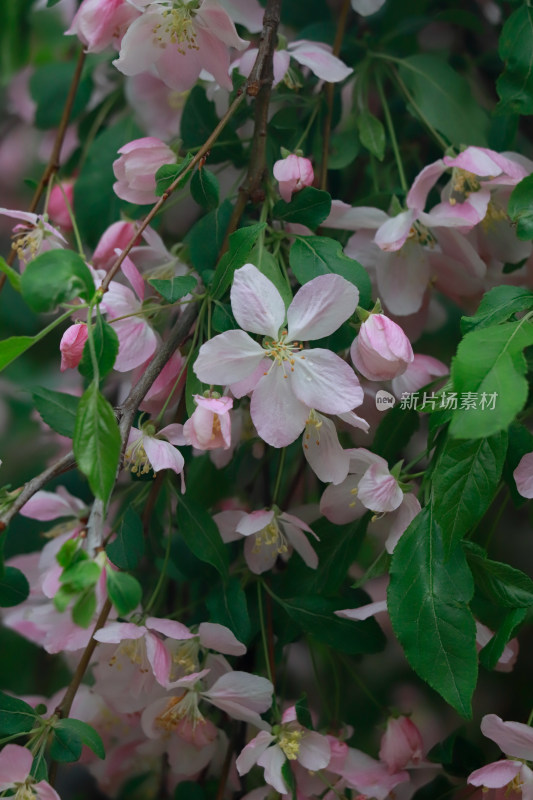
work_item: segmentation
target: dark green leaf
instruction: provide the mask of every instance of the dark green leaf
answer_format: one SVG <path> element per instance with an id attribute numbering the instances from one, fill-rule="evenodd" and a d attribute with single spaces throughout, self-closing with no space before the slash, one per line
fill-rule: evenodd
<path id="1" fill-rule="evenodd" d="M 252 250 L 260 234 L 266 227 L 266 223 L 257 223 L 240 229 L 230 235 L 228 251 L 222 257 L 216 269 L 210 292 L 214 299 L 219 299 L 224 294 L 231 284 L 235 270 L 239 268 L 248 262 Z"/>
<path id="2" fill-rule="evenodd" d="M 385 131 L 383 125 L 379 119 L 366 110 L 357 115 L 357 126 L 360 140 L 364 147 L 380 161 L 383 160 L 385 152 Z"/>
<path id="3" fill-rule="evenodd" d="M 70 250 L 54 249 L 40 254 L 29 263 L 21 277 L 21 289 L 23 298 L 31 309 L 37 313 L 52 311 L 60 304 L 79 297 L 87 301 L 91 299 L 95 291 L 94 281 L 90 272 L 83 259 L 76 253 Z"/>
<path id="4" fill-rule="evenodd" d="M 196 84 L 189 93 L 182 113 L 180 131 L 184 149 L 190 150 L 201 147 L 212 133 L 219 122 L 214 103 L 207 99 L 204 89 Z M 242 153 L 242 146 L 239 138 L 231 126 L 227 125 L 221 135 L 219 141 L 211 150 L 209 157 L 209 163 L 218 163 L 222 161 L 239 159 Z"/>
<path id="5" fill-rule="evenodd" d="M 191 194 L 194 200 L 207 211 L 215 209 L 219 204 L 219 183 L 217 177 L 205 167 L 196 171 L 191 180 Z"/>
<path id="6" fill-rule="evenodd" d="M 6 367 L 32 346 L 36 341 L 34 337 L 26 336 L 16 336 L 0 341 L 0 371 Z"/>
<path id="7" fill-rule="evenodd" d="M 111 325 L 104 321 L 99 311 L 94 322 L 93 333 L 94 345 L 100 381 L 112 370 L 118 353 L 119 345 L 118 337 L 115 331 Z M 90 380 L 94 379 L 93 365 L 88 340 L 85 344 L 81 360 L 79 364 L 79 370 L 82 375 Z"/>
<path id="8" fill-rule="evenodd" d="M 29 86 L 32 97 L 37 105 L 35 116 L 35 124 L 38 128 L 45 129 L 55 128 L 59 126 L 76 67 L 75 60 L 63 63 L 49 63 L 36 67 L 30 78 Z M 74 120 L 85 108 L 90 98 L 92 90 L 92 81 L 90 75 L 85 71 L 78 85 L 69 119 Z"/>
<path id="9" fill-rule="evenodd" d="M 230 201 L 226 199 L 216 210 L 209 212 L 193 226 L 185 237 L 185 241 L 189 247 L 190 259 L 194 268 L 202 275 L 208 270 L 214 269 L 222 246 L 233 208 Z"/>
<path id="10" fill-rule="evenodd" d="M 0 607 L 12 607 L 18 605 L 26 600 L 29 595 L 30 587 L 27 579 L 23 573 L 17 568 L 10 566 L 5 566 L 2 574 L 0 578 Z"/>
<path id="11" fill-rule="evenodd" d="M 221 333 L 231 329 L 235 329 L 239 327 L 232 313 L 231 307 L 229 304 L 221 303 L 217 303 L 212 312 L 212 327 L 217 333 Z"/>
<path id="12" fill-rule="evenodd" d="M 526 240 L 533 239 L 533 175 L 529 175 L 516 185 L 511 194 L 508 205 L 508 213 L 511 219 L 516 225 L 516 234 L 519 239 Z M 530 13 L 532 9 L 527 9 Z"/>
<path id="13" fill-rule="evenodd" d="M 279 292 L 287 309 L 292 301 L 293 295 L 289 284 L 286 277 L 282 273 L 278 259 L 265 249 L 260 243 L 256 243 L 256 245 L 249 256 L 249 262 L 255 265 L 263 275 L 271 281 Z"/>
<path id="14" fill-rule="evenodd" d="M 179 783 L 176 787 L 174 795 L 174 800 L 205 800 L 206 797 L 204 788 L 198 783 L 190 781 L 185 781 Z"/>
<path id="15" fill-rule="evenodd" d="M 498 488 L 507 449 L 507 431 L 501 431 L 486 439 L 468 440 L 456 440 L 448 438 L 439 457 L 432 475 L 432 485 L 434 493 L 434 510 L 435 518 L 441 526 L 445 552 L 449 553 L 460 539 L 479 521 L 490 505 Z"/>
<path id="16" fill-rule="evenodd" d="M 525 620 L 527 613 L 527 609 L 523 608 L 516 608 L 508 612 L 496 633 L 486 645 L 482 649 L 479 654 L 480 663 L 488 670 L 493 670 L 496 666 L 503 652 L 508 641 L 512 638 L 516 631 Z"/>
<path id="17" fill-rule="evenodd" d="M 170 303 L 174 303 L 181 298 L 192 292 L 197 285 L 197 280 L 192 276 L 179 276 L 167 280 L 155 279 L 149 279 L 148 281 L 165 300 Z"/>
<path id="18" fill-rule="evenodd" d="M 289 760 L 285 759 L 283 762 L 281 769 L 281 774 L 284 781 L 288 789 L 290 796 L 291 800 L 297 800 L 297 793 L 296 780 L 291 768 Z"/>
<path id="19" fill-rule="evenodd" d="M 495 85 L 500 98 L 499 110 L 521 114 L 533 114 L 533 10 L 525 3 L 508 18 L 501 32 L 499 43 L 499 56 L 505 64 L 505 69 Z"/>
<path id="20" fill-rule="evenodd" d="M 101 759 L 105 759 L 105 749 L 101 737 L 92 726 L 80 720 L 69 718 L 58 720 L 55 727 L 56 737 L 58 730 L 66 732 L 72 736 L 78 738 L 94 752 Z"/>
<path id="21" fill-rule="evenodd" d="M 385 413 L 377 429 L 371 450 L 386 459 L 389 463 L 393 463 L 419 428 L 419 414 L 413 409 L 402 409 L 401 406 L 396 406 Z"/>
<path id="22" fill-rule="evenodd" d="M 20 292 L 20 279 L 21 277 L 19 273 L 15 271 L 12 267 L 8 265 L 4 258 L 0 257 L 0 272 L 5 274 L 10 284 L 15 291 Z"/>
<path id="23" fill-rule="evenodd" d="M 193 158 L 192 153 L 187 153 L 187 155 L 177 163 L 173 164 L 165 164 L 160 167 L 155 174 L 156 184 L 155 194 L 159 197 L 166 193 L 171 185 L 175 182 L 178 177 L 184 173 Z M 177 184 L 175 188 L 185 185 L 190 176 L 189 170 Z"/>
<path id="24" fill-rule="evenodd" d="M 296 714 L 298 722 L 306 728 L 310 730 L 314 729 L 308 703 L 306 694 L 305 693 L 296 701 L 295 706 Z"/>
<path id="25" fill-rule="evenodd" d="M 494 288 L 485 294 L 475 314 L 469 317 L 461 317 L 461 329 L 464 335 L 473 330 L 492 326 L 506 321 L 516 313 L 533 308 L 533 292 L 523 287 L 502 285 Z M 530 203 L 533 203 L 533 190 Z"/>
<path id="26" fill-rule="evenodd" d="M 117 422 L 112 408 L 106 399 L 100 394 L 97 383 L 93 382 L 81 397 L 77 414 L 73 442 L 73 448 L 79 469 L 87 476 L 91 488 L 95 496 L 106 502 L 114 486 L 121 448 L 121 439 Z"/>
<path id="27" fill-rule="evenodd" d="M 329 215 L 331 208 L 331 197 L 328 192 L 311 187 L 306 187 L 293 195 L 290 203 L 288 203 L 283 200 L 278 201 L 274 206 L 272 210 L 273 217 L 280 220 L 291 223 L 298 223 L 314 229 L 324 221 Z"/>
<path id="28" fill-rule="evenodd" d="M 409 663 L 420 676 L 463 716 L 468 717 L 471 713 L 471 698 L 477 681 L 476 627 L 468 605 L 474 591 L 474 583 L 461 547 L 456 547 L 446 560 L 441 528 L 433 517 L 431 508 L 427 507 L 413 520 L 396 545 L 391 562 L 388 607 L 394 631 L 403 647 Z"/>
<path id="29" fill-rule="evenodd" d="M 38 718 L 34 709 L 27 703 L 17 698 L 0 691 L 0 735 L 9 735 L 19 733 L 29 733 L 33 728 Z"/>
<path id="30" fill-rule="evenodd" d="M 76 731 L 60 724 L 68 720 L 60 720 L 54 730 L 54 737 L 49 750 L 49 755 L 52 760 L 65 763 L 74 762 L 80 758 L 83 747 L 83 743 L 81 737 Z"/>
<path id="31" fill-rule="evenodd" d="M 533 581 L 524 573 L 506 564 L 485 558 L 479 551 L 468 548 L 466 552 L 467 558 L 478 590 L 495 604 L 507 608 L 527 608 L 533 605 Z"/>
<path id="32" fill-rule="evenodd" d="M 228 567 L 229 561 L 227 548 L 221 538 L 217 527 L 210 514 L 201 507 L 191 503 L 186 496 L 180 497 L 177 514 L 179 531 L 188 547 L 197 558 L 214 566 L 224 580 L 228 577 Z"/>
<path id="33" fill-rule="evenodd" d="M 481 766 L 484 763 L 482 751 L 462 735 L 459 728 L 444 740 L 433 747 L 428 754 L 428 759 L 437 764 L 441 764 L 448 773 L 455 776 L 465 778 L 474 770 Z"/>
<path id="34" fill-rule="evenodd" d="M 106 546 L 106 553 L 115 566 L 120 569 L 129 570 L 135 569 L 144 554 L 144 537 L 142 521 L 136 512 L 130 507 L 127 509 L 116 533 L 116 538 Z"/>
<path id="35" fill-rule="evenodd" d="M 330 274 L 339 274 L 357 287 L 360 293 L 359 305 L 366 307 L 370 304 L 372 295 L 370 280 L 366 271 L 358 262 L 344 255 L 339 241 L 326 237 L 309 236 L 297 238 L 290 250 L 290 266 L 298 281 L 303 285 L 319 275 Z"/>
<path id="36" fill-rule="evenodd" d="M 32 392 L 32 396 L 37 410 L 44 422 L 61 435 L 69 438 L 73 438 L 74 432 L 76 415 L 80 399 L 72 395 L 47 389 L 43 387 L 39 387 Z"/>
<path id="37" fill-rule="evenodd" d="M 249 641 L 251 629 L 246 598 L 245 594 L 238 579 L 232 576 L 225 585 L 219 584 L 207 595 L 206 604 L 211 616 L 211 621 L 228 627 L 235 635 L 238 640 L 245 643 Z"/>
<path id="38" fill-rule="evenodd" d="M 125 616 L 133 611 L 140 604 L 142 597 L 142 588 L 140 582 L 126 572 L 118 572 L 108 568 L 107 571 L 107 589 L 109 597 L 116 609 L 119 616 Z"/>
<path id="39" fill-rule="evenodd" d="M 90 587 L 83 592 L 73 606 L 72 611 L 72 619 L 75 624 L 83 628 L 88 628 L 92 621 L 97 607 L 96 595 L 93 587 Z"/>
<path id="40" fill-rule="evenodd" d="M 320 591 L 325 594 L 335 594 L 345 579 L 350 564 L 353 564 L 356 559 L 366 532 L 369 514 L 362 519 L 343 525 L 335 525 L 324 518 L 317 520 L 312 526 L 313 530 L 319 538 L 319 542 L 312 542 L 319 559 L 319 564 L 316 571 L 305 570 L 308 576 L 305 590 L 314 591 Z"/>

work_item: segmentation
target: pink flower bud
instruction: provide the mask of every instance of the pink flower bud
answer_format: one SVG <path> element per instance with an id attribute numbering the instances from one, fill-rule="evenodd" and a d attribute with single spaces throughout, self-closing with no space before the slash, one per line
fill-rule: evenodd
<path id="1" fill-rule="evenodd" d="M 101 269 L 108 270 L 117 259 L 116 250 L 123 250 L 131 240 L 135 234 L 135 226 L 132 222 L 118 221 L 109 226 L 103 233 L 93 254 L 93 264 L 96 269 Z"/>
<path id="2" fill-rule="evenodd" d="M 190 418 L 183 427 L 183 434 L 192 446 L 201 450 L 211 450 L 219 448 L 228 449 L 231 444 L 231 430 L 230 411 L 233 405 L 233 399 L 228 397 L 206 398 L 201 395 L 194 395 L 197 407 Z"/>
<path id="3" fill-rule="evenodd" d="M 290 154 L 287 158 L 279 160 L 274 164 L 273 171 L 274 176 L 278 181 L 280 194 L 285 202 L 290 202 L 293 193 L 301 190 L 306 186 L 310 186 L 313 182 L 314 178 L 314 174 L 312 165 L 309 159 Z"/>
<path id="4" fill-rule="evenodd" d="M 143 137 L 143 138 L 131 141 L 118 151 L 122 156 L 113 163 L 114 174 L 117 180 L 113 188 L 118 197 L 128 202 L 139 204 L 146 204 L 155 203 L 158 199 L 155 193 L 156 184 L 155 175 L 158 169 L 165 164 L 176 163 L 176 156 L 172 150 L 160 140 L 154 137 Z"/>
<path id="5" fill-rule="evenodd" d="M 71 212 L 73 207 L 74 185 L 72 181 L 64 181 L 61 186 L 55 185 L 51 191 L 47 210 L 49 217 L 54 224 L 59 226 L 65 231 L 71 231 L 73 227 L 71 216 Z M 70 212 L 66 201 L 66 200 L 70 206 Z"/>
<path id="6" fill-rule="evenodd" d="M 85 343 L 88 337 L 87 326 L 85 323 L 79 323 L 71 326 L 65 331 L 60 342 L 61 362 L 60 370 L 64 371 L 67 369 L 77 367 L 81 359 Z"/>
<path id="7" fill-rule="evenodd" d="M 379 754 L 380 758 L 387 766 L 390 773 L 394 773 L 409 765 L 416 765 L 422 760 L 424 747 L 420 732 L 417 727 L 408 717 L 402 716 L 396 718 L 389 718 L 385 733 L 382 738 Z"/>
<path id="8" fill-rule="evenodd" d="M 411 393 L 416 392 L 424 386 L 432 382 L 435 378 L 444 376 L 449 373 L 449 368 L 442 362 L 430 356 L 421 354 L 415 354 L 412 362 L 401 376 L 393 379 L 392 384 L 392 389 L 395 395 L 399 398 L 405 393 Z"/>
<path id="9" fill-rule="evenodd" d="M 370 380 L 390 380 L 402 374 L 413 360 L 414 356 L 410 342 L 400 326 L 382 314 L 371 314 L 366 321 L 362 324 L 358 335 L 352 344 L 350 353 L 353 363 L 358 371 Z"/>

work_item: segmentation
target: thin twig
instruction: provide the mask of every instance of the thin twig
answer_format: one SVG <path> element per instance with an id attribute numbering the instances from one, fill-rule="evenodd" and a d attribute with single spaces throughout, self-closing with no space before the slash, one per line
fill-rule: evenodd
<path id="1" fill-rule="evenodd" d="M 28 212 L 34 213 L 44 192 L 52 178 L 59 169 L 61 152 L 65 136 L 70 120 L 73 105 L 83 70 L 85 59 L 85 51 L 81 50 L 79 54 L 75 70 L 72 79 L 50 157 L 28 208 Z M 7 263 L 11 266 L 16 256 L 16 249 L 12 247 L 7 259 Z M 7 277 L 3 273 L 0 277 L 0 293 Z"/>
<path id="2" fill-rule="evenodd" d="M 327 111 L 323 134 L 322 157 L 320 172 L 319 184 L 322 189 L 327 189 L 327 180 L 329 149 L 333 114 L 334 87 L 333 83 L 326 83 L 326 103 Z M 342 44 L 351 3 L 350 0 L 344 0 L 341 10 L 339 18 L 332 52 L 334 56 L 338 57 Z"/>

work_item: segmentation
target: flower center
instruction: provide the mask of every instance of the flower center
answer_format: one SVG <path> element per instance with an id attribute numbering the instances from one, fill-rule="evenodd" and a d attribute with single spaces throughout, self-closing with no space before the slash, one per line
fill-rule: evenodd
<path id="1" fill-rule="evenodd" d="M 288 548 L 286 540 L 280 530 L 275 517 L 267 526 L 257 533 L 255 535 L 255 543 L 252 552 L 257 553 L 261 550 L 263 546 L 275 547 L 279 555 L 287 552 Z"/>
<path id="2" fill-rule="evenodd" d="M 299 754 L 300 748 L 300 743 L 303 735 L 302 731 L 296 729 L 282 728 L 278 741 L 280 747 L 289 760 L 296 760 Z"/>
<path id="3" fill-rule="evenodd" d="M 324 423 L 320 420 L 315 411 L 311 409 L 308 419 L 306 421 L 304 449 L 308 449 L 308 445 L 306 442 L 310 440 L 311 434 L 312 429 L 314 428 L 314 434 L 316 437 L 316 445 L 319 446 L 320 444 L 320 429 Z"/>
<path id="4" fill-rule="evenodd" d="M 168 732 L 174 731 L 182 720 L 186 718 L 191 722 L 193 729 L 199 724 L 205 723 L 205 719 L 198 708 L 198 696 L 196 692 L 185 690 L 182 695 L 169 698 L 165 708 L 161 714 L 156 718 L 155 723 L 157 726 Z"/>
<path id="5" fill-rule="evenodd" d="M 303 348 L 303 344 L 299 343 L 287 343 L 287 331 L 284 330 L 279 340 L 267 340 L 263 346 L 266 352 L 266 356 L 285 369 L 284 363 L 287 362 L 292 373 L 294 370 L 295 359 L 298 358 L 305 360 L 305 356 L 300 352 Z"/>
<path id="6" fill-rule="evenodd" d="M 177 50 L 180 54 L 185 55 L 187 50 L 199 50 L 197 43 L 197 36 L 193 20 L 193 8 L 188 4 L 186 5 L 181 2 L 173 2 L 171 6 L 166 8 L 162 12 L 163 21 L 155 25 L 151 32 L 154 34 L 154 43 L 160 47 L 164 48 L 168 42 L 177 46 Z"/>
<path id="7" fill-rule="evenodd" d="M 44 228 L 39 225 L 35 226 L 31 225 L 17 225 L 15 231 L 12 242 L 12 246 L 20 260 L 26 261 L 30 261 L 36 257 L 41 247 L 44 236 Z"/>
<path id="8" fill-rule="evenodd" d="M 131 639 L 122 641 L 109 661 L 109 666 L 115 667 L 120 671 L 124 665 L 120 662 L 123 656 L 138 667 L 141 673 L 146 673 L 150 672 L 150 666 L 147 657 L 144 637 L 137 639 Z"/>
<path id="9" fill-rule="evenodd" d="M 199 643 L 197 639 L 193 639 L 178 645 L 174 654 L 172 657 L 172 662 L 178 667 L 181 674 L 191 674 L 195 672 L 199 669 L 199 663 L 198 659 L 199 651 Z"/>
<path id="10" fill-rule="evenodd" d="M 488 205 L 486 214 L 481 223 L 483 230 L 487 231 L 494 227 L 497 222 L 508 220 L 507 214 L 503 208 L 495 203 L 491 200 Z"/>
<path id="11" fill-rule="evenodd" d="M 30 788 L 29 782 L 30 778 L 25 782 L 20 784 L 16 784 L 18 787 L 15 795 L 13 800 L 33 800 L 37 796 L 31 787 Z"/>
<path id="12" fill-rule="evenodd" d="M 124 467 L 129 468 L 132 473 L 140 475 L 146 474 L 151 470 L 151 466 L 143 444 L 143 437 L 139 437 L 136 441 L 129 445 L 125 452 L 124 459 Z"/>
<path id="13" fill-rule="evenodd" d="M 481 185 L 478 179 L 474 174 L 459 168 L 454 168 L 452 175 L 452 187 L 449 200 L 449 204 L 453 206 L 457 203 L 463 203 L 472 192 L 480 191 Z"/>

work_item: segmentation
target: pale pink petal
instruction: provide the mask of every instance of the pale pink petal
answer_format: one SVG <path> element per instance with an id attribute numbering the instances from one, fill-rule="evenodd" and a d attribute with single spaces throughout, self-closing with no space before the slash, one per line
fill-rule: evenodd
<path id="1" fill-rule="evenodd" d="M 257 33 L 262 29 L 264 10 L 256 0 L 220 0 L 221 4 L 235 23 L 243 25 L 252 33 Z"/>
<path id="2" fill-rule="evenodd" d="M 178 621 L 160 618 L 148 617 L 145 622 L 147 628 L 161 633 L 169 638 L 177 640 L 187 640 L 195 637 L 195 634 L 191 633 L 187 627 Z"/>
<path id="3" fill-rule="evenodd" d="M 360 478 L 358 475 L 350 475 L 341 483 L 337 485 L 332 484 L 326 488 L 322 495 L 320 503 L 320 511 L 326 518 L 335 524 L 342 525 L 360 518 L 369 510 L 358 500 L 356 491 Z"/>
<path id="4" fill-rule="evenodd" d="M 349 412 L 344 412 L 337 415 L 339 419 L 347 424 L 359 429 L 365 432 L 365 433 L 369 431 L 370 427 L 369 423 L 364 419 L 360 417 L 356 414 L 351 411 Z"/>
<path id="5" fill-rule="evenodd" d="M 282 794 L 286 794 L 288 790 L 282 775 L 282 767 L 286 760 L 285 754 L 278 745 L 274 745 L 263 752 L 257 760 L 257 764 L 264 767 L 264 780 L 275 789 Z"/>
<path id="6" fill-rule="evenodd" d="M 140 366 L 153 355 L 157 347 L 158 341 L 157 335 L 148 323 L 142 319 L 133 317 L 115 322 L 112 326 L 119 339 L 119 351 L 113 368 L 120 372 L 126 372 Z"/>
<path id="7" fill-rule="evenodd" d="M 470 195 L 463 203 L 451 204 L 447 202 L 438 203 L 429 213 L 419 212 L 418 217 L 420 222 L 428 228 L 445 227 L 458 228 L 461 232 L 466 233 L 485 218 L 491 197 L 489 189 L 482 189 Z"/>
<path id="8" fill-rule="evenodd" d="M 414 359 L 403 374 L 397 377 L 392 380 L 392 389 L 397 398 L 401 398 L 402 394 L 407 392 L 412 393 L 417 391 L 431 382 L 437 377 L 441 377 L 449 374 L 449 368 L 442 362 L 430 356 L 422 354 L 415 354 Z"/>
<path id="9" fill-rule="evenodd" d="M 168 681 L 171 665 L 171 657 L 162 640 L 150 632 L 147 632 L 145 638 L 147 658 L 152 668 L 154 676 L 160 685 L 165 686 Z"/>
<path id="10" fill-rule="evenodd" d="M 217 623 L 204 622 L 199 625 L 198 632 L 201 644 L 205 647 L 227 655 L 241 656 L 246 653 L 246 646 L 238 640 L 230 629 Z"/>
<path id="11" fill-rule="evenodd" d="M 182 454 L 172 445 L 168 442 L 149 436 L 145 436 L 143 443 L 144 449 L 155 473 L 163 469 L 171 469 L 179 474 L 183 471 L 184 461 Z"/>
<path id="12" fill-rule="evenodd" d="M 39 490 L 24 504 L 19 513 L 24 516 L 41 521 L 47 521 L 62 517 L 72 517 L 76 515 L 77 510 L 68 499 L 54 492 Z"/>
<path id="13" fill-rule="evenodd" d="M 314 771 L 326 768 L 330 762 L 331 756 L 331 749 L 327 737 L 315 732 L 311 731 L 305 733 L 300 743 L 300 748 L 298 756 L 298 762 L 307 769 Z"/>
<path id="14" fill-rule="evenodd" d="M 303 520 L 296 516 L 287 512 L 283 512 L 279 515 L 278 519 L 283 522 L 287 522 L 299 529 L 304 530 L 310 534 L 316 539 L 318 540 L 318 538 L 311 528 Z M 317 516 L 315 513 L 315 518 Z"/>
<path id="15" fill-rule="evenodd" d="M 184 737 L 177 735 L 170 737 L 167 746 L 168 758 L 172 774 L 184 777 L 194 777 L 207 767 L 214 757 L 220 744 L 216 738 L 200 747 L 188 741 Z M 207 728 L 202 740 L 216 736 L 216 729 L 212 731 L 212 723 L 206 719 L 201 726 L 197 725 L 193 733 L 197 733 L 200 727 Z"/>
<path id="16" fill-rule="evenodd" d="M 439 159 L 423 168 L 423 169 L 416 177 L 411 188 L 406 197 L 406 204 L 409 209 L 413 209 L 417 211 L 422 211 L 425 207 L 428 194 L 438 179 L 446 170 L 447 166 L 443 160 Z"/>
<path id="17" fill-rule="evenodd" d="M 238 50 L 242 50 L 247 48 L 249 43 L 238 36 L 234 23 L 228 13 L 227 9 L 220 7 L 225 3 L 219 3 L 218 0 L 203 0 L 195 18 L 195 24 L 208 30 L 229 48 L 234 48 Z M 242 2 L 237 6 L 240 6 L 242 15 Z M 253 7 L 254 3 L 250 1 L 250 6 Z M 255 7 L 256 15 L 259 13 Z"/>
<path id="18" fill-rule="evenodd" d="M 399 507 L 403 498 L 403 493 L 396 480 L 390 473 L 388 469 L 377 465 L 372 465 L 367 471 L 361 479 L 358 486 L 358 499 L 369 509 L 375 512 L 388 512 L 393 511 Z"/>
<path id="19" fill-rule="evenodd" d="M 258 575 L 270 570 L 276 562 L 279 555 L 278 549 L 280 545 L 276 542 L 271 545 L 261 542 L 257 548 L 255 537 L 247 537 L 244 546 L 244 554 L 246 562 L 251 572 Z"/>
<path id="20" fill-rule="evenodd" d="M 351 0 L 351 5 L 354 11 L 358 13 L 363 16 L 369 16 L 377 12 L 384 4 L 386 0 Z"/>
<path id="21" fill-rule="evenodd" d="M 402 535 L 413 520 L 421 510 L 421 506 L 416 496 L 410 493 L 403 494 L 403 501 L 398 508 L 383 519 L 383 523 L 387 522 L 390 526 L 389 533 L 385 542 L 385 548 L 389 554 L 392 554 L 397 543 Z"/>
<path id="22" fill-rule="evenodd" d="M 377 229 L 389 219 L 388 215 L 380 209 L 372 207 L 358 206 L 354 207 L 342 201 L 334 199 L 332 202 L 330 214 L 322 224 L 324 227 L 344 230 Z"/>
<path id="23" fill-rule="evenodd" d="M 272 361 L 267 358 L 263 358 L 258 365 L 245 379 L 235 382 L 231 382 L 229 385 L 229 389 L 235 398 L 240 398 L 247 394 L 251 394 L 262 377 L 267 374 L 272 365 Z"/>
<path id="24" fill-rule="evenodd" d="M 237 525 L 236 530 L 241 536 L 248 536 L 257 533 L 265 528 L 272 520 L 274 516 L 274 510 L 258 510 L 243 516 Z"/>
<path id="25" fill-rule="evenodd" d="M 533 498 L 533 452 L 524 455 L 513 473 L 514 480 L 515 480 L 518 492 L 524 497 L 529 499 Z"/>
<path id="26" fill-rule="evenodd" d="M 146 628 L 143 626 L 139 626 L 133 623 L 129 623 L 111 622 L 95 633 L 93 638 L 100 642 L 109 643 L 120 643 L 121 641 L 130 639 L 134 640 L 142 638 L 146 633 Z"/>
<path id="27" fill-rule="evenodd" d="M 269 444 L 275 447 L 284 447 L 293 442 L 300 434 L 304 428 L 308 413 L 308 407 L 296 397 L 291 386 L 291 380 L 285 377 L 285 371 L 275 363 L 267 374 L 259 381 L 253 393 L 250 408 L 252 420 L 260 437 Z"/>
<path id="28" fill-rule="evenodd" d="M 347 476 L 350 460 L 349 454 L 340 445 L 334 423 L 329 419 L 315 412 L 315 416 L 308 419 L 302 441 L 304 456 L 319 479 L 324 482 L 341 483 Z"/>
<path id="29" fill-rule="evenodd" d="M 227 713 L 235 719 L 251 723 L 259 728 L 265 729 L 269 726 L 260 718 L 259 713 L 268 710 L 272 701 L 273 686 L 267 679 L 244 672 L 236 671 L 222 675 L 210 689 L 202 694 L 209 702 Z"/>
<path id="30" fill-rule="evenodd" d="M 285 319 L 285 306 L 280 294 L 272 282 L 268 279 L 252 264 L 246 264 L 235 272 L 234 280 L 231 290 L 231 303 L 234 316 L 241 328 L 253 333 L 271 336 L 275 341 L 278 337 L 278 332 Z"/>
<path id="31" fill-rule="evenodd" d="M 124 75 L 133 75 L 148 71 L 153 63 L 157 49 L 153 42 L 153 28 L 161 23 L 161 15 L 156 11 L 147 11 L 129 26 L 121 42 L 120 56 L 112 62 Z"/>
<path id="32" fill-rule="evenodd" d="M 300 40 L 289 45 L 290 56 L 303 66 L 309 67 L 314 74 L 321 79 L 332 83 L 342 81 L 352 73 L 353 69 L 349 67 L 343 62 L 331 53 L 329 47 L 321 43 L 313 42 L 305 40 Z"/>
<path id="33" fill-rule="evenodd" d="M 123 273 L 130 283 L 135 291 L 141 302 L 144 299 L 145 287 L 144 279 L 132 260 L 129 256 L 126 256 L 122 262 L 121 269 Z M 122 250 L 118 249 L 115 252 L 117 256 L 120 256 Z"/>
<path id="34" fill-rule="evenodd" d="M 245 514 L 245 512 L 240 510 L 226 510 L 214 515 L 213 519 L 217 525 L 222 539 L 226 543 L 237 540 L 241 538 L 241 534 L 237 533 L 236 529 L 239 523 Z"/>
<path id="35" fill-rule="evenodd" d="M 27 748 L 13 744 L 7 744 L 0 753 L 0 792 L 12 788 L 15 783 L 23 783 L 29 775 L 33 761 L 33 757 L 31 753 Z"/>
<path id="36" fill-rule="evenodd" d="M 351 367 L 337 355 L 329 350 L 321 348 L 316 348 L 304 351 L 295 359 L 294 372 L 290 374 L 290 380 L 294 393 L 299 400 L 307 406 L 328 414 L 337 414 L 349 411 L 363 403 L 364 394 L 357 377 Z"/>
<path id="37" fill-rule="evenodd" d="M 355 312 L 359 299 L 359 291 L 355 286 L 339 275 L 322 275 L 313 279 L 300 288 L 296 294 L 287 312 L 288 330 L 288 340 L 315 340 L 328 336 L 333 332 Z"/>
<path id="38" fill-rule="evenodd" d="M 388 613 L 387 602 L 384 600 L 371 603 L 352 609 L 335 610 L 334 614 L 340 617 L 356 621 L 361 621 L 372 617 L 379 613 L 385 612 Z"/>
<path id="39" fill-rule="evenodd" d="M 407 240 L 400 250 L 388 253 L 382 252 L 382 257 L 375 262 L 378 294 L 390 313 L 399 316 L 403 316 L 415 313 L 421 309 L 431 276 L 430 267 L 427 250 L 414 240 Z"/>
<path id="40" fill-rule="evenodd" d="M 56 792 L 49 783 L 43 780 L 36 783 L 32 787 L 35 793 L 37 800 L 61 800 L 60 796 Z"/>
<path id="41" fill-rule="evenodd" d="M 88 335 L 87 325 L 84 323 L 76 323 L 65 330 L 60 342 L 59 348 L 61 353 L 61 360 L 60 371 L 62 372 L 70 368 L 76 368 L 80 362 Z"/>
<path id="42" fill-rule="evenodd" d="M 262 347 L 243 331 L 237 330 L 230 330 L 216 336 L 202 345 L 197 358 L 193 366 L 194 371 L 201 382 L 208 384 L 232 384 L 250 376 L 264 359 L 265 352 Z"/>
<path id="43" fill-rule="evenodd" d="M 416 215 L 414 210 L 407 210 L 389 219 L 378 229 L 374 238 L 375 243 L 384 251 L 395 251 L 400 249 L 405 242 L 409 234 Z"/>
<path id="44" fill-rule="evenodd" d="M 521 164 L 511 160 L 502 154 L 486 148 L 472 146 L 467 148 L 456 157 L 445 156 L 444 161 L 448 167 L 459 167 L 475 174 L 481 177 L 493 178 L 499 176 L 502 172 L 510 179 L 509 184 L 517 183 L 527 175 L 527 172 Z"/>
<path id="45" fill-rule="evenodd" d="M 167 688 L 170 690 L 177 688 L 187 688 L 188 690 L 192 690 L 197 682 L 209 674 L 210 670 L 208 669 L 203 669 L 198 672 L 189 674 L 167 684 Z"/>
<path id="46" fill-rule="evenodd" d="M 318 568 L 318 557 L 306 536 L 300 529 L 295 526 L 288 523 L 284 523 L 283 528 L 289 543 L 300 556 L 306 565 L 312 569 Z"/>
<path id="47" fill-rule="evenodd" d="M 494 714 L 484 715 L 481 724 L 481 730 L 484 735 L 496 742 L 502 751 L 507 755 L 528 760 L 533 760 L 533 729 L 528 725 L 517 722 L 504 722 L 501 718 Z"/>
<path id="48" fill-rule="evenodd" d="M 274 736 L 266 730 L 262 730 L 247 744 L 236 759 L 236 765 L 239 775 L 244 775 L 248 773 L 252 767 L 256 764 L 258 759 L 274 740 Z"/>
<path id="49" fill-rule="evenodd" d="M 417 765 L 423 760 L 424 748 L 422 737 L 418 728 L 410 718 L 402 715 L 398 717 L 389 717 L 386 730 L 382 737 L 379 754 L 380 760 L 386 764 L 390 772 L 395 772 L 409 765 Z"/>
<path id="50" fill-rule="evenodd" d="M 477 786 L 483 786 L 487 788 L 499 788 L 505 786 L 513 780 L 519 773 L 522 766 L 521 762 L 509 760 L 501 760 L 489 764 L 471 773 L 468 778 L 468 783 Z"/>

